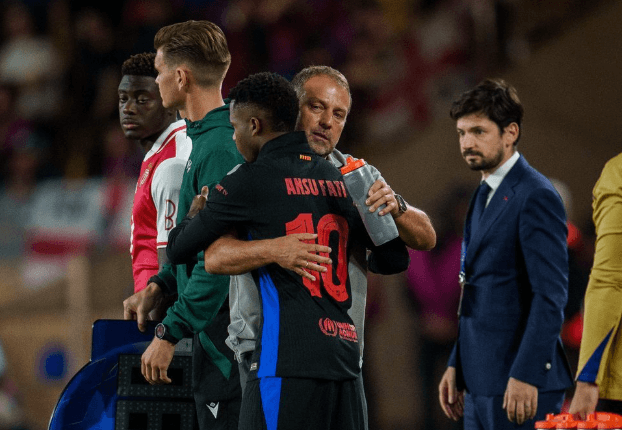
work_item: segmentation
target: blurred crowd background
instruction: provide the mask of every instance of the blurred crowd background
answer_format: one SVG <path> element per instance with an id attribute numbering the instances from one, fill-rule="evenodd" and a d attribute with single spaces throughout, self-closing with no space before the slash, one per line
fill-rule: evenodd
<path id="1" fill-rule="evenodd" d="M 354 104 L 338 148 L 376 164 L 392 187 L 431 216 L 438 235 L 438 246 L 430 252 L 413 252 L 410 270 L 401 276 L 371 277 L 364 367 L 372 429 L 450 428 L 450 421 L 440 416 L 436 389 L 456 332 L 458 254 L 464 214 L 477 179 L 463 164 L 448 113 L 450 101 L 484 77 L 503 76 L 516 85 L 526 107 L 526 134 L 520 145 L 531 164 L 555 180 L 567 206 L 570 225 L 571 285 L 564 339 L 574 361 L 580 338 L 581 303 L 591 265 L 593 240 L 589 193 L 605 160 L 619 152 L 615 131 L 620 94 L 618 48 L 621 7 L 614 0 L 95 0 L 1 0 L 0 5 L 0 429 L 44 429 L 64 385 L 89 358 L 91 323 L 98 318 L 122 318 L 122 300 L 132 291 L 129 249 L 129 217 L 133 192 L 143 155 L 138 146 L 124 138 L 118 122 L 117 90 L 122 62 L 132 54 L 153 51 L 153 36 L 161 26 L 189 19 L 207 19 L 223 27 L 233 56 L 222 94 L 249 74 L 269 69 L 290 78 L 300 69 L 310 64 L 326 64 L 341 70 L 350 82 Z"/>

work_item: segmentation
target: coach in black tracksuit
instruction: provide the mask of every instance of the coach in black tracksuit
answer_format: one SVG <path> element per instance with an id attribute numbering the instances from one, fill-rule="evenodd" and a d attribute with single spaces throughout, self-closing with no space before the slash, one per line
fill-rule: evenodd
<path id="1" fill-rule="evenodd" d="M 312 151 L 303 132 L 293 132 L 298 112 L 298 99 L 285 78 L 269 73 L 260 73 L 240 81 L 229 96 L 232 100 L 230 117 L 238 150 L 247 162 L 225 177 L 210 193 L 206 206 L 194 219 L 185 218 L 169 236 L 168 257 L 174 263 L 182 263 L 232 229 L 249 240 L 274 238 L 293 233 L 317 233 L 317 243 L 331 247 L 329 270 L 312 281 L 272 263 L 253 272 L 262 302 L 262 326 L 257 348 L 254 353 L 247 388 L 244 395 L 239 429 L 297 429 L 301 428 L 349 430 L 363 428 L 362 406 L 355 378 L 359 372 L 359 347 L 356 329 L 347 313 L 352 301 L 347 268 L 351 238 L 367 234 L 347 192 L 340 173 L 332 164 Z"/>

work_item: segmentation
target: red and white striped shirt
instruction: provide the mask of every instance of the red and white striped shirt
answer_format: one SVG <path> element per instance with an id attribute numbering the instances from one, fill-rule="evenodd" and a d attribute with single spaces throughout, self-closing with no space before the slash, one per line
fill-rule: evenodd
<path id="1" fill-rule="evenodd" d="M 166 247 L 168 240 L 169 231 L 175 226 L 177 215 L 177 207 L 182 179 L 184 170 L 192 148 L 192 143 L 186 134 L 186 125 L 184 119 L 173 123 L 161 134 L 143 160 L 134 198 L 131 222 L 131 243 L 130 250 L 134 282 L 134 293 L 146 288 L 148 279 L 159 272 L 158 255 L 158 248 Z"/>

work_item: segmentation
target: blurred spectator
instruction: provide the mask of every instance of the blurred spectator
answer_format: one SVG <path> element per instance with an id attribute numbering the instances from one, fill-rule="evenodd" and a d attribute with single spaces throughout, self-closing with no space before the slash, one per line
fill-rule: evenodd
<path id="1" fill-rule="evenodd" d="M 230 1 L 222 0 L 216 0 L 207 4 L 203 12 L 205 17 L 225 29 L 230 52 L 235 53 L 232 58 L 232 62 L 223 84 L 223 94 L 228 94 L 229 90 L 235 86 L 237 82 L 251 74 L 266 70 L 264 66 L 266 57 L 265 38 L 265 32 L 254 18 L 255 3 L 251 0 L 234 0 Z"/>
<path id="2" fill-rule="evenodd" d="M 417 76 L 419 79 L 409 79 L 403 83 L 409 95 L 419 102 L 413 109 L 415 123 L 421 127 L 431 120 L 446 116 L 446 108 L 453 100 L 454 95 L 463 92 L 474 80 L 473 69 L 477 59 L 472 55 L 475 51 L 473 8 L 466 2 L 455 0 L 439 0 L 431 7 L 420 14 L 420 19 L 410 28 L 411 42 L 418 45 L 418 55 L 413 58 L 407 55 L 408 65 L 408 76 Z M 415 62 L 420 60 L 421 64 Z"/>
<path id="3" fill-rule="evenodd" d="M 399 57 L 394 34 L 389 23 L 378 6 L 373 4 L 351 10 L 352 39 L 344 64 L 341 68 L 349 81 L 357 114 L 354 118 L 357 122 L 355 126 L 350 125 L 349 129 L 359 130 L 356 136 L 352 136 L 354 140 L 363 143 L 362 136 L 377 139 L 383 135 L 387 137 L 402 129 L 405 115 L 409 115 L 407 108 L 394 97 L 395 93 L 391 90 L 405 75 L 404 65 Z"/>
<path id="4" fill-rule="evenodd" d="M 194 0 L 95 0 L 87 5 L 76 1 L 12 0 L 3 6 L 4 37 L 0 52 L 0 75 L 17 85 L 20 108 L 26 117 L 64 116 L 65 126 L 52 128 L 56 140 L 52 153 L 68 171 L 88 176 L 98 172 L 90 164 L 96 150 L 93 139 L 66 141 L 66 134 L 82 135 L 116 115 L 115 87 L 118 81 L 118 68 L 125 57 L 135 52 L 152 51 L 153 35 L 162 25 L 185 19 L 208 19 L 222 25 L 229 38 L 231 51 L 236 53 L 223 88 L 223 93 L 248 74 L 266 70 L 274 71 L 289 77 L 303 67 L 313 64 L 328 64 L 344 71 L 350 82 L 356 109 L 350 120 L 343 143 L 363 145 L 368 141 L 390 142 L 425 125 L 436 116 L 437 106 L 446 107 L 447 98 L 478 80 L 483 72 L 478 65 L 490 63 L 474 58 L 480 51 L 473 47 L 477 42 L 490 49 L 490 33 L 494 31 L 494 11 L 504 9 L 498 5 L 507 1 L 464 2 L 456 0 L 423 0 L 334 2 L 329 0 L 306 2 L 291 0 L 212 0 L 205 2 Z M 104 12 L 107 7 L 117 12 Z"/>
<path id="5" fill-rule="evenodd" d="M 446 197 L 441 201 L 435 226 L 437 237 L 436 247 L 427 252 L 410 250 L 411 262 L 406 274 L 408 291 L 414 305 L 415 316 L 418 320 L 419 338 L 419 348 L 417 352 L 420 372 L 423 418 L 423 429 L 445 428 L 461 428 L 460 423 L 447 421 L 437 401 L 437 381 L 441 378 L 444 371 L 456 337 L 458 324 L 457 311 L 460 295 L 458 276 L 460 269 L 460 254 L 462 239 L 462 223 L 468 209 L 471 192 L 463 187 L 456 187 L 445 193 L 439 193 Z"/>
<path id="6" fill-rule="evenodd" d="M 31 13 L 24 3 L 17 1 L 5 3 L 2 13 L 2 30 L 4 41 L 0 49 L 0 82 L 11 84 L 18 88 L 17 105 L 20 114 L 29 119 L 47 120 L 52 119 L 59 110 L 62 94 L 60 84 L 64 67 L 61 57 L 49 38 L 46 34 L 37 30 Z"/>
<path id="7" fill-rule="evenodd" d="M 24 233 L 30 213 L 31 198 L 38 180 L 51 172 L 49 165 L 44 161 L 47 153 L 49 142 L 46 136 L 34 128 L 32 122 L 20 117 L 15 107 L 16 99 L 16 87 L 0 84 L 0 179 L 0 243 L 0 258 L 12 259 L 22 256 L 24 251 Z"/>
<path id="8" fill-rule="evenodd" d="M 196 0 L 93 0 L 86 5 L 76 0 L 10 0 L 2 4 L 2 36 L 0 48 L 0 79 L 17 87 L 18 106 L 23 117 L 47 120 L 62 116 L 66 123 L 63 128 L 54 123 L 47 133 L 56 138 L 52 153 L 58 165 L 70 165 L 69 171 L 90 175 L 95 171 L 88 166 L 96 149 L 68 146 L 64 135 L 74 133 L 78 136 L 116 115 L 115 87 L 118 81 L 118 67 L 128 54 L 152 50 L 153 33 L 163 25 L 187 19 L 208 19 L 222 26 L 230 41 L 230 50 L 236 54 L 223 87 L 223 94 L 247 74 L 268 70 L 288 76 L 311 64 L 327 64 L 343 70 L 350 82 L 356 109 L 345 132 L 343 143 L 365 145 L 369 140 L 385 144 L 404 141 L 403 135 L 424 126 L 441 111 L 443 115 L 449 97 L 478 81 L 489 70 L 511 55 L 498 55 L 500 50 L 509 49 L 507 39 L 516 40 L 515 21 L 539 8 L 532 2 L 505 0 L 360 0 L 351 2 L 278 0 L 211 0 L 207 2 Z M 92 144 L 93 140 L 75 138 L 71 145 Z M 527 26 L 543 25 L 529 20 Z M 525 43 L 527 29 L 520 32 Z"/>
<path id="9" fill-rule="evenodd" d="M 23 117 L 18 114 L 16 106 L 17 96 L 18 90 L 16 86 L 7 84 L 0 84 L 0 179 L 4 180 L 7 174 L 8 164 L 12 151 L 24 138 L 31 131 L 32 127 L 31 123 Z"/>
<path id="10" fill-rule="evenodd" d="M 380 2 L 384 8 L 377 5 L 354 8 L 351 21 L 354 28 L 354 34 L 343 69 L 351 82 L 354 100 L 364 104 L 361 115 L 361 106 L 357 106 L 359 125 L 349 129 L 360 130 L 358 138 L 384 143 L 402 140 L 394 138 L 424 127 L 441 112 L 445 116 L 445 108 L 453 94 L 460 92 L 473 80 L 468 72 L 473 44 L 471 11 L 467 5 L 453 0 L 436 1 L 425 9 L 419 9 L 405 2 L 394 3 L 386 1 Z"/>
<path id="11" fill-rule="evenodd" d="M 102 147 L 104 152 L 102 157 L 101 174 L 104 179 L 104 201 L 107 229 L 119 228 L 118 221 L 120 216 L 125 216 L 128 202 L 128 190 L 134 191 L 144 154 L 138 145 L 125 137 L 117 121 L 111 121 L 106 126 L 103 133 L 104 137 Z M 110 230 L 106 233 L 105 240 L 114 240 L 117 232 Z M 124 218 L 124 223 L 129 224 L 130 216 Z M 126 248 L 128 235 L 123 237 Z M 110 247 L 119 243 L 109 243 Z"/>
<path id="12" fill-rule="evenodd" d="M 42 149 L 38 147 L 32 136 L 13 150 L 8 161 L 8 172 L 4 187 L 0 189 L 0 258 L 17 258 L 24 254 L 26 225 L 29 219 L 31 211 L 32 198 L 35 188 L 38 170 L 41 165 L 43 153 Z"/>
<path id="13" fill-rule="evenodd" d="M 183 2 L 179 0 L 175 1 L 167 0 L 127 0 L 123 6 L 122 16 L 120 28 L 120 32 L 123 36 L 123 47 L 127 54 L 131 55 L 143 52 L 155 52 L 154 47 L 154 37 L 158 30 L 163 26 L 185 20 L 182 16 L 182 10 Z"/>
<path id="14" fill-rule="evenodd" d="M 67 111 L 72 114 L 66 118 L 62 133 L 58 134 L 56 146 L 65 177 L 74 179 L 102 175 L 103 167 L 105 131 L 106 124 L 117 119 L 118 109 L 116 93 L 120 75 L 119 71 L 125 54 L 116 46 L 120 32 L 113 27 L 109 17 L 102 11 L 94 7 L 87 6 L 77 10 L 75 14 L 73 33 L 75 46 L 72 64 L 67 85 Z"/>
<path id="15" fill-rule="evenodd" d="M 103 119 L 114 118 L 117 112 L 117 105 L 116 90 L 119 78 L 119 68 L 125 56 L 117 46 L 117 40 L 119 33 L 111 24 L 107 16 L 100 10 L 87 7 L 77 12 L 74 25 L 75 51 L 69 76 L 67 92 L 69 98 L 72 124 L 79 120 L 87 120 L 97 122 Z"/>

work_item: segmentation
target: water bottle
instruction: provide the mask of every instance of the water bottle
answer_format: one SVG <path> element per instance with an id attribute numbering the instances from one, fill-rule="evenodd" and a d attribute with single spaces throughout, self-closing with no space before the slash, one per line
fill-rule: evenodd
<path id="1" fill-rule="evenodd" d="M 368 191 L 375 181 L 369 166 L 363 159 L 354 160 L 352 157 L 348 157 L 346 164 L 341 169 L 345 185 L 353 201 L 361 216 L 363 222 L 371 239 L 376 246 L 381 245 L 399 236 L 393 217 L 389 214 L 380 217 L 379 212 L 387 205 L 381 205 L 375 212 L 371 212 L 365 202 L 368 197 Z"/>

